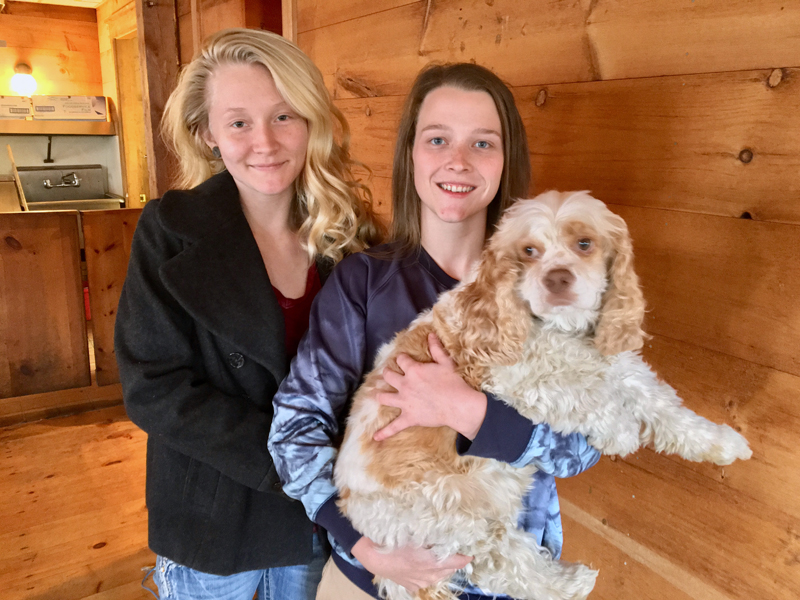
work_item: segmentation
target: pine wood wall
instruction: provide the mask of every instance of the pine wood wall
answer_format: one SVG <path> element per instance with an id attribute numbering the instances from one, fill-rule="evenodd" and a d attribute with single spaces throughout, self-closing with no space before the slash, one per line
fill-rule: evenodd
<path id="1" fill-rule="evenodd" d="M 649 0 L 643 3 L 618 0 L 339 0 L 296 0 L 298 42 L 322 70 L 330 90 L 352 126 L 354 155 L 373 169 L 372 186 L 383 213 L 388 215 L 391 160 L 401 102 L 419 68 L 430 61 L 475 61 L 491 68 L 512 85 L 528 131 L 536 191 L 590 189 L 627 220 L 635 242 L 638 268 L 648 303 L 646 357 L 697 413 L 740 429 L 752 444 L 754 459 L 723 468 L 694 463 L 644 450 L 626 459 L 606 459 L 583 475 L 559 482 L 566 537 L 565 559 L 586 561 L 601 569 L 594 600 L 704 600 L 795 599 L 800 588 L 800 380 L 800 216 L 800 4 L 786 0 Z"/>
<path id="2" fill-rule="evenodd" d="M 94 9 L 9 1 L 6 5 L 6 11 L 0 15 L 0 38 L 6 42 L 6 47 L 0 47 L 0 95 L 16 95 L 10 88 L 10 79 L 18 62 L 25 62 L 31 66 L 38 85 L 36 93 L 43 95 L 103 95 L 96 17 Z"/>

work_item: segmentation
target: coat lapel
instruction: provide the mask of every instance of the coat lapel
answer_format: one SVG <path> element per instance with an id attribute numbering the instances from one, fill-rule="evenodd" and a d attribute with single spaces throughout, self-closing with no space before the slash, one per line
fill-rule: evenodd
<path id="1" fill-rule="evenodd" d="M 187 312 L 204 327 L 271 371 L 279 383 L 289 370 L 284 344 L 285 330 L 282 312 L 273 292 L 260 252 L 239 203 L 238 192 L 230 175 L 223 172 L 197 188 L 198 194 L 180 197 L 181 207 L 177 201 L 162 216 L 162 222 L 184 240 L 184 250 L 161 266 L 160 273 L 165 285 Z"/>

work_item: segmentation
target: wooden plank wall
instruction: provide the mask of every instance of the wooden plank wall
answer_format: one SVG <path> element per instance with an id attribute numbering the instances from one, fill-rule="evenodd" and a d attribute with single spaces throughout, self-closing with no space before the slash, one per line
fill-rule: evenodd
<path id="1" fill-rule="evenodd" d="M 242 27 L 267 30 L 281 34 L 281 0 L 177 0 L 178 21 L 181 65 L 188 65 L 204 38 L 222 29 L 234 27 Z"/>
<path id="2" fill-rule="evenodd" d="M 80 254 L 77 212 L 61 212 L 0 214 L 0 362 L 0 398 L 5 398 L 90 385 L 91 381 L 83 307 L 83 293 L 80 274 Z"/>
<path id="3" fill-rule="evenodd" d="M 605 459 L 581 476 L 559 482 L 566 537 L 565 558 L 587 562 L 601 569 L 594 600 L 684 599 L 705 600 L 794 599 L 800 586 L 800 455 L 796 440 L 800 416 L 800 251 L 794 242 L 800 233 L 800 36 L 800 4 L 782 0 L 626 1 L 442 0 L 297 0 L 298 43 L 320 67 L 330 90 L 351 124 L 354 154 L 374 171 L 372 186 L 383 212 L 388 210 L 390 172 L 395 133 L 403 98 L 419 68 L 431 61 L 475 61 L 491 68 L 512 85 L 527 127 L 535 180 L 533 193 L 550 189 L 590 189 L 627 220 L 635 242 L 638 269 L 649 306 L 646 327 L 653 336 L 645 349 L 646 357 L 697 413 L 740 429 L 752 443 L 754 459 L 722 468 L 643 451 L 625 459 Z"/>
<path id="4" fill-rule="evenodd" d="M 0 38 L 6 42 L 6 47 L 0 48 L 0 95 L 15 95 L 10 89 L 10 79 L 18 62 L 26 62 L 31 66 L 38 85 L 36 93 L 44 95 L 103 95 L 96 17 L 95 9 L 9 1 L 0 17 Z"/>
<path id="5" fill-rule="evenodd" d="M 119 382 L 119 374 L 114 351 L 114 326 L 117 306 L 126 274 L 133 234 L 142 209 L 122 209 L 123 210 L 87 211 L 81 213 L 85 245 L 85 249 L 92 316 L 94 351 L 96 370 L 96 382 L 101 386 Z"/>
<path id="6" fill-rule="evenodd" d="M 81 212 L 92 315 L 92 344 L 87 341 L 78 237 L 78 217 L 74 211 L 0 214 L 0 426 L 122 403 L 122 395 L 113 348 L 113 331 L 117 304 L 126 272 L 132 237 L 141 209 Z M 89 347 L 93 348 L 95 378 L 91 378 Z"/>

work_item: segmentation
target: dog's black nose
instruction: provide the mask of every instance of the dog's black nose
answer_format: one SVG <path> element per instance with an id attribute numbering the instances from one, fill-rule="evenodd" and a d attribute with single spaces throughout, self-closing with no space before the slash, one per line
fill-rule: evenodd
<path id="1" fill-rule="evenodd" d="M 544 278 L 544 284 L 548 291 L 554 294 L 558 294 L 568 290 L 574 281 L 575 277 L 572 272 L 566 269 L 561 268 L 549 271 Z"/>

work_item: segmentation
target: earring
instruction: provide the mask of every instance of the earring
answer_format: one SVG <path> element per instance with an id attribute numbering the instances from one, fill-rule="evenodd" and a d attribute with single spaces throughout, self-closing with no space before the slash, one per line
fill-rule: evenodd
<path id="1" fill-rule="evenodd" d="M 218 159 L 221 158 L 221 154 L 220 150 L 218 146 L 214 146 L 212 149 L 212 155 L 216 158 Z"/>

